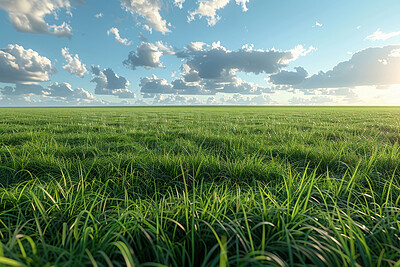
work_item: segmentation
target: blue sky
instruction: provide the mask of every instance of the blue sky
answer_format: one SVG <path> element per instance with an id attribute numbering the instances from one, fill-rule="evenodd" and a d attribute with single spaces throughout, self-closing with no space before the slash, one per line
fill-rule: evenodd
<path id="1" fill-rule="evenodd" d="M 235 0 L 99 0 L 0 0 L 0 106 L 90 105 L 238 104 L 261 105 L 400 105 L 400 32 L 399 1 L 309 1 Z"/>

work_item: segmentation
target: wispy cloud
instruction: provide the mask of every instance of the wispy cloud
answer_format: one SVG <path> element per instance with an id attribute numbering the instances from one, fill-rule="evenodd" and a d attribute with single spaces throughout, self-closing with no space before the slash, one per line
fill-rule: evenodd
<path id="1" fill-rule="evenodd" d="M 133 43 L 126 38 L 121 38 L 118 28 L 112 27 L 107 32 L 108 35 L 113 34 L 114 34 L 115 38 L 115 39 L 117 42 L 126 46 L 131 46 L 132 44 Z"/>
<path id="2" fill-rule="evenodd" d="M 317 21 L 316 21 L 314 26 L 312 27 L 321 27 L 324 25 L 322 24 Z"/>
<path id="3" fill-rule="evenodd" d="M 387 33 L 382 32 L 379 28 L 378 30 L 373 33 L 365 38 L 368 40 L 370 40 L 375 41 L 380 40 L 384 41 L 393 37 L 400 35 L 400 31 Z"/>
<path id="4" fill-rule="evenodd" d="M 146 24 L 144 26 L 145 29 L 151 31 L 152 27 L 157 31 L 161 32 L 163 34 L 170 32 L 170 29 L 168 29 L 166 20 L 162 19 L 160 12 L 162 5 L 161 1 L 157 0 L 121 0 L 122 5 L 125 10 L 133 14 L 136 14 L 142 17 L 146 20 Z M 177 2 L 183 2 L 182 0 Z"/>
<path id="5" fill-rule="evenodd" d="M 220 16 L 217 13 L 218 10 L 225 8 L 225 6 L 232 0 L 198 0 L 198 6 L 196 10 L 189 12 L 188 20 L 189 22 L 195 19 L 196 16 L 202 17 L 206 17 L 209 26 L 213 26 L 220 20 Z M 241 5 L 243 13 L 244 12 L 248 10 L 246 4 L 251 0 L 236 0 L 236 5 Z"/>

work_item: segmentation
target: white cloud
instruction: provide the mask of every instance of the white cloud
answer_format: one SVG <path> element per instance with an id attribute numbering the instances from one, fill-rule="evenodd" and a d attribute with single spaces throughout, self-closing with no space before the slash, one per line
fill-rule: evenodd
<path id="1" fill-rule="evenodd" d="M 298 84 L 304 81 L 304 79 L 308 76 L 308 72 L 302 67 L 296 67 L 294 72 L 283 70 L 280 72 L 269 76 L 269 82 L 270 82 L 276 85 L 291 85 Z"/>
<path id="2" fill-rule="evenodd" d="M 95 96 L 82 88 L 80 88 L 72 89 L 72 86 L 68 83 L 58 83 L 56 82 L 54 83 L 48 87 L 48 94 L 45 95 L 49 98 L 59 98 L 67 102 L 68 103 L 75 103 L 73 102 L 82 103 L 89 103 L 93 102 L 98 103 L 99 101 Z"/>
<path id="3" fill-rule="evenodd" d="M 307 49 L 300 45 L 298 45 L 293 49 L 285 51 L 256 49 L 251 45 L 246 45 L 236 51 L 229 51 L 218 42 L 211 45 L 206 45 L 202 44 L 194 46 L 193 43 L 186 48 L 186 51 L 176 52 L 177 56 L 186 59 L 186 69 L 191 69 L 185 73 L 192 78 L 198 77 L 208 79 L 221 79 L 223 73 L 237 72 L 238 71 L 257 74 L 264 73 L 270 74 L 279 72 L 281 68 L 285 67 L 291 62 L 301 56 L 305 56 L 316 48 L 311 47 Z"/>
<path id="4" fill-rule="evenodd" d="M 195 19 L 196 16 L 202 17 L 206 17 L 209 26 L 213 26 L 220 20 L 220 16 L 218 14 L 217 16 L 217 11 L 224 8 L 231 0 L 199 0 L 197 1 L 198 5 L 197 9 L 191 12 L 189 12 L 188 20 L 189 22 Z M 248 0 L 235 0 L 236 4 L 241 5 L 244 12 L 248 10 L 247 9 L 246 4 L 250 1 Z"/>
<path id="5" fill-rule="evenodd" d="M 368 40 L 370 40 L 375 41 L 380 40 L 384 41 L 390 38 L 400 35 L 400 31 L 387 33 L 382 32 L 379 28 L 378 30 L 373 33 L 365 38 Z"/>
<path id="6" fill-rule="evenodd" d="M 72 89 L 72 86 L 68 83 L 58 83 L 56 82 L 46 88 L 40 85 L 34 84 L 17 84 L 13 87 L 9 86 L 0 89 L 2 96 L 0 103 L 1 106 L 10 106 L 33 105 L 41 106 L 58 105 L 100 105 L 105 103 L 102 100 L 98 99 L 92 94 L 82 88 Z"/>
<path id="7" fill-rule="evenodd" d="M 302 45 L 297 45 L 296 47 L 288 51 L 290 51 L 292 55 L 292 57 L 288 58 L 283 58 L 282 61 L 283 64 L 288 64 L 293 61 L 297 60 L 300 56 L 305 56 L 311 52 L 316 50 L 316 48 L 312 46 L 311 46 L 307 49 Z"/>
<path id="8" fill-rule="evenodd" d="M 113 70 L 109 68 L 107 69 L 101 70 L 99 66 L 92 66 L 91 68 L 94 78 L 90 81 L 96 83 L 95 94 L 100 95 L 111 95 L 116 96 L 120 98 L 135 98 L 135 94 L 130 90 L 128 88 L 130 84 L 128 80 L 125 78 L 116 74 Z"/>
<path id="9" fill-rule="evenodd" d="M 24 49 L 24 47 L 14 44 L 10 44 L 4 49 L 0 49 L 0 82 L 7 83 L 22 83 L 27 84 L 48 81 L 51 74 L 55 73 L 56 69 L 52 66 L 52 62 L 48 58 L 41 56 L 35 51 L 31 49 Z"/>
<path id="10" fill-rule="evenodd" d="M 199 51 L 203 50 L 203 47 L 207 44 L 203 42 L 191 42 L 190 44 L 186 46 L 186 50 L 187 48 L 188 50 L 193 52 L 195 51 Z"/>
<path id="11" fill-rule="evenodd" d="M 122 63 L 127 67 L 134 70 L 138 67 L 143 67 L 147 69 L 158 68 L 164 68 L 163 64 L 161 63 L 160 58 L 163 55 L 170 55 L 175 53 L 172 47 L 164 44 L 159 41 L 154 44 L 152 43 L 142 42 L 137 48 L 136 52 L 132 51 L 128 56 L 128 58 Z"/>
<path id="12" fill-rule="evenodd" d="M 352 88 L 343 87 L 341 88 L 324 88 L 309 90 L 311 89 L 297 89 L 289 91 L 297 95 L 288 102 L 294 104 L 322 104 L 326 103 L 335 104 L 349 104 L 353 105 L 359 102 L 360 98 L 355 92 L 356 90 Z"/>
<path id="13" fill-rule="evenodd" d="M 321 27 L 324 25 L 322 24 L 317 21 L 317 23 L 316 21 L 314 27 Z"/>
<path id="14" fill-rule="evenodd" d="M 9 86 L 7 86 L 3 88 L 1 88 L 1 93 L 4 95 L 11 96 L 30 95 L 44 95 L 46 91 L 41 85 L 35 84 L 16 84 L 15 87 Z"/>
<path id="15" fill-rule="evenodd" d="M 0 3 L 0 8 L 6 11 L 12 24 L 17 31 L 32 33 L 52 34 L 58 37 L 64 37 L 71 38 L 72 35 L 70 26 L 65 21 L 60 25 L 50 25 L 45 21 L 45 17 L 49 15 L 57 16 L 56 12 L 61 9 L 66 9 L 68 14 L 70 12 L 71 4 L 70 0 L 2 0 Z M 84 4 L 83 0 L 74 0 L 79 3 Z"/>
<path id="16" fill-rule="evenodd" d="M 56 82 L 49 86 L 49 90 L 48 94 L 49 96 L 58 97 L 68 97 L 72 96 L 73 92 L 72 86 L 68 83 L 60 83 Z"/>
<path id="17" fill-rule="evenodd" d="M 241 72 L 258 74 L 263 73 L 272 74 L 277 73 L 290 62 L 310 52 L 313 48 L 306 49 L 302 46 L 297 46 L 293 49 L 285 51 L 254 49 L 254 45 L 246 45 L 236 51 L 230 51 L 217 42 L 210 45 L 200 42 L 192 42 L 182 51 L 175 51 L 176 56 L 184 61 L 181 67 L 182 72 L 180 74 L 181 78 L 177 78 L 170 83 L 163 79 L 160 79 L 155 76 L 142 78 L 140 85 L 142 94 L 146 97 L 153 97 L 158 94 L 197 95 L 232 94 L 238 93 L 242 95 L 259 95 L 267 93 L 273 93 L 273 90 L 242 79 L 236 76 L 236 72 Z M 146 49 L 139 47 L 137 53 L 130 54 L 129 60 L 123 63 L 134 70 L 136 66 L 145 66 L 146 68 L 163 67 L 159 59 L 162 54 L 156 46 L 150 49 L 146 45 Z M 275 77 L 274 81 L 280 79 L 286 82 L 286 76 L 298 80 L 290 82 L 301 82 L 307 76 L 307 72 L 302 68 L 298 68 L 299 73 L 282 73 L 278 75 L 285 77 Z M 151 51 L 150 55 L 138 52 L 142 50 Z M 156 56 L 152 55 L 157 52 Z"/>
<path id="18" fill-rule="evenodd" d="M 206 99 L 201 97 L 192 96 L 170 95 L 159 95 L 155 96 L 151 104 L 154 105 L 267 105 L 276 104 L 276 101 L 272 100 L 269 95 L 249 96 L 245 96 L 238 94 L 232 95 L 219 97 L 213 96 Z M 136 104 L 143 105 L 148 105 L 148 103 L 144 101 L 141 101 Z"/>
<path id="19" fill-rule="evenodd" d="M 242 9 L 244 12 L 248 10 L 247 6 L 245 5 L 251 0 L 236 0 L 236 4 L 241 5 L 242 7 Z"/>
<path id="20" fill-rule="evenodd" d="M 115 38 L 115 39 L 117 42 L 126 46 L 131 46 L 132 44 L 133 43 L 126 38 L 121 38 L 119 32 L 118 28 L 112 27 L 107 31 L 107 35 L 114 34 Z"/>
<path id="21" fill-rule="evenodd" d="M 200 18 L 205 17 L 206 17 L 209 26 L 213 26 L 217 23 L 220 18 L 216 13 L 216 11 L 225 7 L 230 1 L 231 0 L 209 0 L 205 1 L 199 1 L 199 5 L 197 9 L 194 11 L 189 13 L 188 21 L 190 21 L 194 20 L 197 14 Z"/>
<path id="22" fill-rule="evenodd" d="M 156 94 L 174 94 L 173 87 L 172 85 L 168 83 L 168 81 L 164 79 L 160 79 L 155 75 L 153 73 L 152 77 L 145 77 L 140 79 L 140 83 L 139 86 L 141 87 L 141 91 L 144 95 L 146 98 L 151 97 L 152 97 Z"/>
<path id="23" fill-rule="evenodd" d="M 355 53 L 352 56 L 350 60 L 341 62 L 331 70 L 324 72 L 320 72 L 306 79 L 295 87 L 299 88 L 307 89 L 324 88 L 355 87 L 358 86 L 380 86 L 385 85 L 400 84 L 400 77 L 399 73 L 400 67 L 400 45 L 388 45 L 390 46 L 378 47 L 371 47 Z"/>
<path id="24" fill-rule="evenodd" d="M 185 0 L 174 0 L 174 5 L 179 7 L 181 10 L 183 7 L 183 2 L 184 4 Z"/>
<path id="25" fill-rule="evenodd" d="M 96 19 L 97 18 L 101 18 L 105 15 L 104 14 L 100 12 L 101 13 L 95 14 Z"/>
<path id="26" fill-rule="evenodd" d="M 66 63 L 67 64 L 63 65 L 63 69 L 67 71 L 71 74 L 81 78 L 83 78 L 85 73 L 87 72 L 87 70 L 85 66 L 80 60 L 78 54 L 76 54 L 73 56 L 69 53 L 69 49 L 67 48 L 62 48 L 61 52 L 62 52 L 63 57 L 65 58 Z"/>
<path id="27" fill-rule="evenodd" d="M 164 79 L 160 79 L 156 76 L 142 78 L 140 82 L 141 92 L 146 98 L 153 97 L 159 94 L 193 95 L 205 95 L 228 94 L 238 93 L 244 95 L 260 95 L 264 93 L 273 93 L 269 88 L 262 87 L 254 83 L 245 81 L 233 74 L 226 74 L 224 78 L 220 80 L 203 79 L 193 82 L 188 82 L 181 78 L 176 79 L 169 83 Z"/>
<path id="28" fill-rule="evenodd" d="M 219 103 L 215 103 L 215 104 L 236 105 L 267 105 L 276 104 L 276 101 L 272 100 L 272 98 L 268 95 L 248 96 L 244 96 L 240 94 L 236 94 L 227 97 L 223 97 L 219 99 Z"/>
<path id="29" fill-rule="evenodd" d="M 389 57 L 400 57 L 400 48 L 398 49 L 393 49 L 388 56 Z"/>
<path id="30" fill-rule="evenodd" d="M 174 95 L 157 95 L 153 100 L 152 106 L 153 105 L 200 105 L 204 104 L 201 100 L 196 97 L 190 97 Z"/>
<path id="31" fill-rule="evenodd" d="M 122 5 L 125 10 L 133 14 L 136 14 L 146 19 L 145 29 L 151 31 L 152 28 L 164 34 L 170 32 L 167 26 L 166 20 L 163 20 L 160 14 L 160 9 L 161 11 L 162 4 L 160 0 L 121 0 Z"/>

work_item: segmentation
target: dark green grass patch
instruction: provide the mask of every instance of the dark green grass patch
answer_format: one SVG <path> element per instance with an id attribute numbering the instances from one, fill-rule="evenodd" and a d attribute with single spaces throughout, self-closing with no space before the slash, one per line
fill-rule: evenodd
<path id="1" fill-rule="evenodd" d="M 400 108 L 343 108 L 229 107 L 161 108 L 70 108 L 0 109 L 0 266 L 265 266 L 400 266 L 400 145 Z"/>

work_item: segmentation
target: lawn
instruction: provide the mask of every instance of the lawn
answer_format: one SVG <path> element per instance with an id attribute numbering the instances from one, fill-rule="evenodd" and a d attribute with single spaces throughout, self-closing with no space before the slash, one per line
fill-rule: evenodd
<path id="1" fill-rule="evenodd" d="M 400 108 L 385 107 L 171 107 L 114 108 L 0 108 L 0 266 L 298 266 L 302 265 L 333 266 L 400 266 Z"/>

